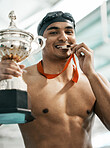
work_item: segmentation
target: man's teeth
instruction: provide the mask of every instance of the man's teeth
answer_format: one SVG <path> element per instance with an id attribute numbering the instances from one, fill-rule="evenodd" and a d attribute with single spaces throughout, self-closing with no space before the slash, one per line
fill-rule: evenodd
<path id="1" fill-rule="evenodd" d="M 61 49 L 69 48 L 68 45 L 59 46 L 58 44 L 57 48 L 63 48 Z"/>

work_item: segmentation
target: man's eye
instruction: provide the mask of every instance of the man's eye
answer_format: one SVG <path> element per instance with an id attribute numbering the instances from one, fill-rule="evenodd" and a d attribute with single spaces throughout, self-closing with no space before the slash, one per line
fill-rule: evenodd
<path id="1" fill-rule="evenodd" d="M 59 32 L 57 32 L 53 31 L 55 32 L 50 32 L 50 34 L 57 34 Z"/>
<path id="2" fill-rule="evenodd" d="M 66 34 L 73 34 L 73 31 L 66 31 Z"/>

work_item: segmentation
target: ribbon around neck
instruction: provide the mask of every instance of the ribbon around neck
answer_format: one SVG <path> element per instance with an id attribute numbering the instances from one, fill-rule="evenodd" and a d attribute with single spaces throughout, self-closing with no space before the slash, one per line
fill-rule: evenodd
<path id="1" fill-rule="evenodd" d="M 62 73 L 66 70 L 71 60 L 72 59 L 73 59 L 75 66 L 73 64 L 73 76 L 72 81 L 76 83 L 77 83 L 79 76 L 76 62 L 74 54 L 72 54 L 69 59 L 65 65 L 63 69 L 60 73 L 56 74 L 50 74 L 44 73 L 43 67 L 42 64 L 42 59 L 37 65 L 37 69 L 40 74 L 44 76 L 48 79 L 52 79 L 56 77 Z"/>

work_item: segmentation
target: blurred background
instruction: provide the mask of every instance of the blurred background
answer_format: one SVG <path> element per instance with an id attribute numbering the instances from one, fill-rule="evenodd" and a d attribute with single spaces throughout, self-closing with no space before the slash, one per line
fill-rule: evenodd
<path id="1" fill-rule="evenodd" d="M 42 18 L 47 12 L 57 10 L 61 10 L 65 12 L 70 12 L 73 16 L 76 21 L 76 33 L 77 41 L 78 43 L 83 42 L 85 42 L 90 48 L 94 50 L 95 67 L 96 71 L 101 73 L 103 75 L 110 81 L 110 0 L 91 0 L 93 1 L 85 0 L 31 0 L 0 0 L 0 30 L 8 28 L 10 22 L 8 18 L 8 15 L 10 11 L 14 10 L 17 17 L 16 23 L 17 27 L 26 31 L 31 32 L 36 38 L 37 34 L 37 26 L 39 22 Z M 14 124 L 15 125 L 2 125 L 0 128 L 0 148 L 24 148 L 24 145 L 21 134 L 19 130 L 18 125 Z M 96 116 L 94 125 L 92 133 L 92 140 L 93 148 L 110 148 L 110 133 L 104 126 L 100 121 L 97 116 Z M 34 64 L 38 62 L 42 57 L 40 52 L 39 54 L 35 54 L 30 58 L 24 61 L 23 63 L 27 66 L 33 65 Z"/>

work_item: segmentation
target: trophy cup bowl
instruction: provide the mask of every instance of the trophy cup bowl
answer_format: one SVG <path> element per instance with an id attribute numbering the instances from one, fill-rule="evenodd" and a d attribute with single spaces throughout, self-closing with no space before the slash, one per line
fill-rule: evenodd
<path id="1" fill-rule="evenodd" d="M 29 122 L 34 120 L 34 118 L 31 113 L 31 111 L 32 110 L 28 109 L 27 97 L 28 99 L 27 91 L 27 87 L 25 83 L 22 79 L 22 77 L 13 77 L 12 79 L 8 79 L 0 81 L 0 124 L 9 124 L 24 123 Z M 0 32 L 0 59 L 3 60 L 12 60 L 18 63 L 26 59 L 31 53 L 32 49 L 32 45 L 31 45 L 34 40 L 34 37 L 31 33 L 18 29 L 15 24 L 14 21 L 16 18 L 16 17 L 13 10 L 9 13 L 9 17 L 11 20 L 10 24 L 8 29 L 2 30 Z M 44 48 L 45 44 L 45 40 L 43 37 L 39 36 L 37 38 L 36 36 L 37 51 L 41 50 Z M 39 38 L 41 41 L 42 39 L 42 47 L 38 42 Z"/>

